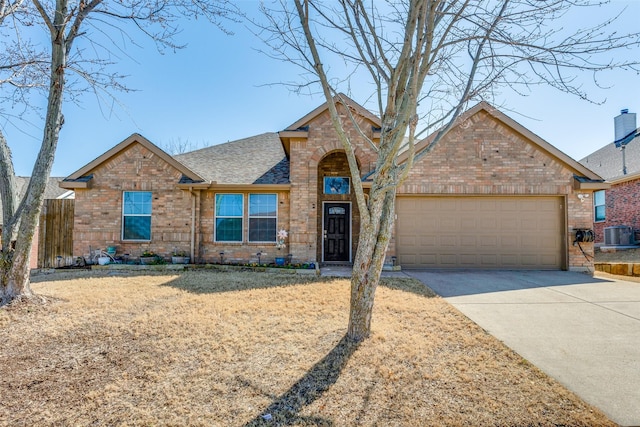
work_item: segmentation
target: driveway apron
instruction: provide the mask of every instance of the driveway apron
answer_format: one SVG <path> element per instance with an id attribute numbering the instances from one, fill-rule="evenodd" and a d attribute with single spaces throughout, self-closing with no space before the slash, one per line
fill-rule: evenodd
<path id="1" fill-rule="evenodd" d="M 581 273 L 557 271 L 468 271 L 404 270 L 406 274 L 419 279 L 472 320 L 526 359 L 560 382 L 587 402 L 599 408 L 613 421 L 624 426 L 640 426 L 640 283 L 619 280 L 596 278 Z"/>

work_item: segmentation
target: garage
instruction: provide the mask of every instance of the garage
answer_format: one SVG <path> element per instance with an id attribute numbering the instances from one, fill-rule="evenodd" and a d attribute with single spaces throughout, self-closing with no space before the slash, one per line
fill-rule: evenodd
<path id="1" fill-rule="evenodd" d="M 396 240 L 398 261 L 402 268 L 464 268 L 487 269 L 561 269 L 565 267 L 563 238 L 564 234 L 564 197 L 524 196 L 495 197 L 491 196 L 444 196 L 438 197 L 416 196 L 397 196 Z"/>

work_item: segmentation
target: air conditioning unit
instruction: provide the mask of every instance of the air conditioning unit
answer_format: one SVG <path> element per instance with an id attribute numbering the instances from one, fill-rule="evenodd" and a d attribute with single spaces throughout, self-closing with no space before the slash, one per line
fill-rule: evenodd
<path id="1" fill-rule="evenodd" d="M 613 226 L 604 228 L 604 240 L 606 246 L 626 246 L 635 244 L 634 234 L 632 228 L 628 226 Z"/>

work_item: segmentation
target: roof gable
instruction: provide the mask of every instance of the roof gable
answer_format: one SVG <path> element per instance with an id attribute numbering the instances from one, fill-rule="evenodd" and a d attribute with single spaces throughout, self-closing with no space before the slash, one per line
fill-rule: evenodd
<path id="1" fill-rule="evenodd" d="M 87 182 L 91 180 L 91 172 L 104 163 L 107 162 L 127 149 L 134 144 L 140 144 L 183 174 L 188 179 L 194 182 L 201 182 L 205 180 L 183 164 L 151 142 L 140 134 L 135 133 L 130 136 L 109 150 L 86 165 L 65 178 L 61 185 L 65 188 L 69 188 L 73 186 L 71 183 L 75 182 L 87 185 Z"/>
<path id="2" fill-rule="evenodd" d="M 483 111 L 504 125 L 523 136 L 530 144 L 562 163 L 569 169 L 578 175 L 584 176 L 592 180 L 603 180 L 600 176 L 591 170 L 558 149 L 505 114 L 485 101 L 482 101 L 466 111 L 458 117 L 451 128 L 441 136 L 443 137 L 457 127 L 464 126 L 465 122 L 473 116 Z M 417 143 L 415 152 L 419 153 L 424 150 L 429 148 L 439 131 L 435 131 L 423 140 Z M 408 155 L 406 151 L 399 156 L 399 162 L 407 161 Z"/>
<path id="3" fill-rule="evenodd" d="M 356 114 L 368 119 L 376 127 L 380 127 L 381 123 L 380 119 L 365 108 L 344 94 L 340 93 L 334 96 L 333 101 L 335 103 L 341 103 L 351 109 Z M 294 131 L 302 129 L 319 116 L 328 110 L 329 103 L 325 102 L 324 103 L 286 128 L 284 131 Z"/>

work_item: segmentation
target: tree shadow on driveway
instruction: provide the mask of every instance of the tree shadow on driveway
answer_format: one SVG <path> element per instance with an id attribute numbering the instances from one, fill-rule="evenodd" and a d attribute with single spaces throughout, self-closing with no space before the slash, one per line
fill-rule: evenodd
<path id="1" fill-rule="evenodd" d="M 529 270 L 520 271 L 488 270 L 405 270 L 406 274 L 419 280 L 440 296 L 446 298 L 451 297 L 537 288 L 573 285 L 593 283 L 606 283 L 611 281 L 604 279 L 596 278 L 584 273 L 564 271 Z"/>
<path id="2" fill-rule="evenodd" d="M 332 420 L 320 417 L 299 415 L 301 411 L 323 395 L 338 379 L 346 364 L 360 344 L 349 339 L 345 335 L 333 349 L 321 360 L 317 363 L 299 380 L 288 390 L 272 402 L 263 412 L 247 423 L 244 427 L 252 427 L 274 425 L 317 425 L 328 426 L 333 425 Z"/>

